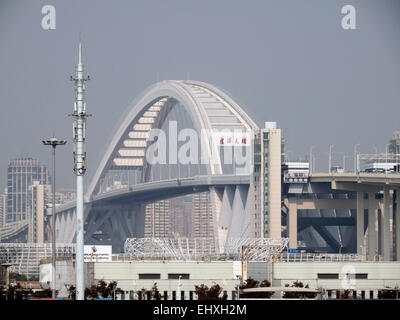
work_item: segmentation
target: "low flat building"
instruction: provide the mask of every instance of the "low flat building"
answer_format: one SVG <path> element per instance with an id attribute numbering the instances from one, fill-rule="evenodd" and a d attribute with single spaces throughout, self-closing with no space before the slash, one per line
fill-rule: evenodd
<path id="1" fill-rule="evenodd" d="M 400 262 L 375 262 L 359 261 L 321 262 L 309 261 L 311 262 L 282 262 L 270 264 L 263 262 L 248 262 L 247 271 L 247 276 L 259 281 L 266 280 L 270 280 L 273 286 L 280 287 L 291 286 L 294 282 L 298 281 L 302 282 L 304 286 L 308 285 L 310 289 L 317 289 L 323 293 L 322 298 L 327 299 L 337 298 L 346 290 L 350 290 L 360 298 L 367 299 L 376 299 L 380 291 L 387 289 L 397 290 L 400 286 Z"/>
<path id="2" fill-rule="evenodd" d="M 224 291 L 220 294 L 226 293 L 229 299 L 236 299 L 237 286 L 240 284 L 241 264 L 239 261 L 213 261 L 209 262 L 201 261 L 148 260 L 133 260 L 129 261 L 118 261 L 94 263 L 94 280 L 97 281 L 103 280 L 107 282 L 114 281 L 118 282 L 117 286 L 125 292 L 117 298 L 123 300 L 141 299 L 140 292 L 143 288 L 150 291 L 155 282 L 163 300 L 166 295 L 168 300 L 193 300 L 197 299 L 195 292 L 195 286 L 203 284 L 210 287 L 216 284 L 220 285 Z M 181 283 L 180 294 L 178 288 L 179 282 Z"/>

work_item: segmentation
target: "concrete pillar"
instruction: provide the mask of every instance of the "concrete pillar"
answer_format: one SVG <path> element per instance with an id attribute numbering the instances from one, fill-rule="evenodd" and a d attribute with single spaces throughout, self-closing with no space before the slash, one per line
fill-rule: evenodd
<path id="1" fill-rule="evenodd" d="M 287 224 L 288 231 L 289 243 L 288 245 L 289 249 L 296 249 L 297 247 L 297 199 L 295 198 L 289 198 L 289 203 L 288 208 L 289 210 Z"/>
<path id="2" fill-rule="evenodd" d="M 374 260 L 376 247 L 376 228 L 375 230 L 376 224 L 376 205 L 375 192 L 369 192 L 368 195 L 368 250 L 369 260 L 372 261 Z"/>
<path id="3" fill-rule="evenodd" d="M 357 216 L 356 220 L 357 230 L 357 252 L 359 255 L 363 255 L 364 249 L 363 251 L 364 241 L 363 242 L 364 237 L 364 192 L 357 191 Z"/>
<path id="4" fill-rule="evenodd" d="M 382 220 L 383 205 L 383 200 L 379 200 L 378 205 L 377 215 L 378 231 L 377 237 L 378 239 L 378 244 L 377 250 L 380 257 L 384 256 L 383 255 L 382 248 L 383 239 L 382 224 L 383 218 Z"/>
<path id="5" fill-rule="evenodd" d="M 396 189 L 396 211 L 393 211 L 394 216 L 393 219 L 394 223 L 394 227 L 393 232 L 394 239 L 395 257 L 396 261 L 400 261 L 400 188 Z"/>
<path id="6" fill-rule="evenodd" d="M 390 191 L 388 187 L 384 187 L 384 197 L 383 210 L 381 215 L 382 219 L 383 219 L 381 224 L 382 232 L 382 248 L 383 260 L 386 261 L 390 261 L 390 196 L 389 191 Z"/>

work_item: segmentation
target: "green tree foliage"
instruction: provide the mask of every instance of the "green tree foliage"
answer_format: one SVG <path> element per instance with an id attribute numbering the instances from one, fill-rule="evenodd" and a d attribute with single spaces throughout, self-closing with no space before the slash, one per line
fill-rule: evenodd
<path id="1" fill-rule="evenodd" d="M 144 288 L 141 289 L 141 296 L 143 300 L 161 300 L 162 297 L 158 290 L 157 284 L 156 281 L 151 289 L 152 290 L 147 290 Z"/>
<path id="2" fill-rule="evenodd" d="M 349 289 L 348 289 L 346 290 L 345 290 L 341 292 L 340 293 L 340 299 L 358 299 L 356 298 L 358 297 L 354 298 L 354 291 Z"/>
<path id="3" fill-rule="evenodd" d="M 105 281 L 101 280 L 96 284 L 98 285 L 93 285 L 85 288 L 85 300 L 92 300 L 100 298 L 113 298 L 115 293 L 116 295 L 124 292 L 119 288 L 117 286 L 117 281 L 112 281 L 107 284 Z M 68 299 L 72 300 L 76 300 L 76 287 L 72 285 L 67 287 L 68 293 Z"/>
<path id="4" fill-rule="evenodd" d="M 33 296 L 34 293 L 33 293 L 32 289 L 23 288 L 20 284 L 15 284 L 17 285 L 10 285 L 7 287 L 0 287 L 0 301 L 6 301 L 4 300 L 13 301 L 20 301 L 29 299 L 29 297 Z M 51 297 L 51 292 L 50 295 Z"/>
<path id="5" fill-rule="evenodd" d="M 202 284 L 199 286 L 195 286 L 195 292 L 197 296 L 198 300 L 227 300 L 227 294 L 223 294 L 221 298 L 220 295 L 223 290 L 217 283 L 209 288 L 207 288 L 209 287 L 203 284 Z"/>
<path id="6" fill-rule="evenodd" d="M 301 299 L 308 298 L 315 298 L 317 294 L 318 293 L 310 292 L 286 292 L 283 294 L 283 298 L 303 298 Z M 306 288 L 307 289 L 309 288 L 308 283 L 305 287 L 302 282 L 298 281 L 296 281 L 290 286 L 287 284 L 284 286 L 287 287 Z"/>
<path id="7" fill-rule="evenodd" d="M 267 280 L 263 280 L 260 284 L 259 281 L 255 280 L 250 277 L 249 277 L 244 284 L 242 284 L 239 288 L 240 290 L 245 289 L 261 287 L 271 287 L 271 283 Z M 275 293 L 273 292 L 253 292 L 251 293 L 241 293 L 240 296 L 242 298 L 269 298 Z"/>
<path id="8" fill-rule="evenodd" d="M 386 289 L 379 291 L 378 295 L 378 299 L 397 299 L 398 295 L 399 297 L 400 295 L 398 292 L 400 290 L 396 289 L 386 288 L 388 289 Z"/>

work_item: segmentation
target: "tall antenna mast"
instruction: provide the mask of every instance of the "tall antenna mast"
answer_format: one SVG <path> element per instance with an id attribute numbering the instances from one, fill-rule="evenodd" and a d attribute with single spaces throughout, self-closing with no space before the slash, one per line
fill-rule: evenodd
<path id="1" fill-rule="evenodd" d="M 71 80 L 74 81 L 75 95 L 74 109 L 72 115 L 74 117 L 73 124 L 74 145 L 73 156 L 73 169 L 77 177 L 77 183 L 76 198 L 77 202 L 76 207 L 77 226 L 76 233 L 76 300 L 84 300 L 84 291 L 85 287 L 84 280 L 84 225 L 83 182 L 83 176 L 86 171 L 86 152 L 85 148 L 86 126 L 86 118 L 89 116 L 86 112 L 86 104 L 84 101 L 85 81 L 90 80 L 89 75 L 86 79 L 84 76 L 84 67 L 82 57 L 82 45 L 80 39 L 78 53 L 78 62 L 75 67 L 75 79 L 71 75 Z"/>

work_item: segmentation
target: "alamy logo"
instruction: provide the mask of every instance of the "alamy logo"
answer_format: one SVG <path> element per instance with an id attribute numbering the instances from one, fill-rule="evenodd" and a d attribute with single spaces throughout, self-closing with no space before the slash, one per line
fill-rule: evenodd
<path id="1" fill-rule="evenodd" d="M 344 265 L 341 270 L 342 275 L 343 275 L 341 283 L 343 289 L 348 290 L 354 290 L 356 287 L 356 280 L 355 276 L 356 272 L 355 268 L 353 265 L 347 264 L 348 265 Z"/>
<path id="2" fill-rule="evenodd" d="M 354 6 L 350 5 L 346 5 L 342 7 L 341 13 L 346 15 L 342 18 L 341 22 L 342 28 L 346 30 L 351 29 L 356 29 L 356 10 Z"/>
<path id="3" fill-rule="evenodd" d="M 150 131 L 147 140 L 149 145 L 146 151 L 146 160 L 150 165 L 161 164 L 175 164 L 179 163 L 183 165 L 196 164 L 232 165 L 236 174 L 250 174 L 252 167 L 252 137 L 255 135 L 249 130 L 236 130 L 224 129 L 220 130 L 212 129 L 213 130 L 202 129 L 199 133 L 193 129 L 188 128 L 177 131 L 177 121 L 169 121 L 168 126 L 168 134 L 163 130 L 155 128 Z"/>
<path id="4" fill-rule="evenodd" d="M 56 10 L 54 6 L 52 5 L 46 5 L 42 7 L 41 12 L 41 13 L 45 15 L 42 19 L 41 24 L 42 28 L 45 30 L 52 30 L 56 29 Z"/>

